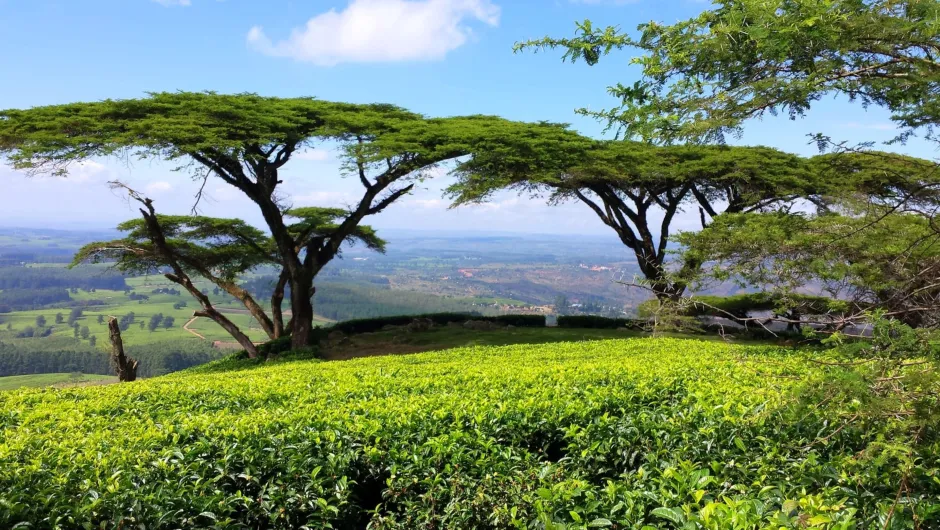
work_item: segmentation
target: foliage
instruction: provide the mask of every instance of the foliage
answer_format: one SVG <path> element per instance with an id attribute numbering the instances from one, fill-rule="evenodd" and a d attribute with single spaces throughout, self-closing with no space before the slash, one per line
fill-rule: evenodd
<path id="1" fill-rule="evenodd" d="M 684 313 L 689 316 L 709 316 L 735 318 L 748 318 L 759 312 L 772 312 L 776 314 L 798 313 L 803 314 L 820 314 L 828 312 L 836 308 L 844 307 L 844 302 L 824 297 L 789 293 L 787 297 L 766 292 L 757 292 L 726 296 L 698 295 L 689 298 L 689 302 L 684 308 Z"/>
<path id="2" fill-rule="evenodd" d="M 824 371 L 790 350 L 670 339 L 644 339 L 487 348 L 481 347 L 335 363 L 313 362 L 266 363 L 235 371 L 216 371 L 211 367 L 130 385 L 49 391 L 27 390 L 0 394 L 0 525 L 8 527 L 25 520 L 39 525 L 258 528 L 482 528 L 805 528 L 912 528 L 915 521 L 934 521 L 940 507 L 937 432 L 925 433 L 903 472 L 893 457 L 858 459 L 856 451 L 887 431 L 884 418 L 835 431 L 826 403 L 795 419 L 787 406 L 801 379 Z M 905 476 L 909 488 L 897 503 L 897 484 Z"/>
<path id="3" fill-rule="evenodd" d="M 637 47 L 643 54 L 632 62 L 641 66 L 643 78 L 631 85 L 617 84 L 608 90 L 621 104 L 612 110 L 579 112 L 601 118 L 630 137 L 667 142 L 689 139 L 723 141 L 727 133 L 737 134 L 743 120 L 783 112 L 793 118 L 801 116 L 816 102 L 828 94 L 841 94 L 867 105 L 878 105 L 890 110 L 895 121 L 910 132 L 925 126 L 930 132 L 940 118 L 940 106 L 937 101 L 940 45 L 940 6 L 933 0 L 717 0 L 714 7 L 693 18 L 670 25 L 653 22 L 640 25 L 638 38 L 611 27 L 595 27 L 589 20 L 579 24 L 576 37 L 569 39 L 546 38 L 517 45 L 517 49 L 563 47 L 566 59 L 593 64 L 614 49 Z"/>
<path id="4" fill-rule="evenodd" d="M 929 220 L 921 216 L 878 209 L 859 215 L 828 214 L 812 216 L 796 213 L 748 214 L 720 216 L 710 227 L 697 233 L 683 233 L 676 239 L 685 246 L 684 253 L 704 262 L 711 262 L 706 278 L 713 281 L 734 281 L 744 286 L 771 290 L 774 298 L 794 305 L 800 302 L 799 292 L 809 285 L 815 286 L 828 296 L 841 302 L 802 313 L 852 315 L 875 308 L 880 308 L 914 325 L 933 325 L 940 320 L 939 289 L 933 284 L 940 273 L 940 251 L 936 245 L 940 237 Z"/>
<path id="5" fill-rule="evenodd" d="M 89 269 L 65 269 L 57 267 L 0 267 L 0 290 L 13 289 L 79 288 L 84 290 L 101 289 L 123 290 L 127 287 L 124 277 L 118 274 L 106 271 Z"/>
<path id="6" fill-rule="evenodd" d="M 107 353 L 95 348 L 91 342 L 85 343 L 70 336 L 53 335 L 40 339 L 3 339 L 0 343 L 0 376 L 52 373 L 66 371 L 92 374 L 113 375 Z M 152 377 L 191 367 L 220 358 L 224 354 L 204 342 L 185 339 L 176 339 L 126 348 L 129 354 L 142 362 L 137 374 L 141 377 Z"/>
<path id="7" fill-rule="evenodd" d="M 36 309 L 53 304 L 70 301 L 71 299 L 67 290 L 62 288 L 53 288 L 28 289 L 10 288 L 0 291 L 0 312 L 8 312 L 18 310 L 23 310 Z"/>
<path id="8" fill-rule="evenodd" d="M 239 190 L 260 208 L 291 289 L 292 336 L 296 348 L 309 344 L 314 312 L 310 300 L 314 292 L 313 280 L 365 218 L 379 213 L 412 190 L 415 184 L 440 163 L 470 154 L 464 137 L 485 134 L 487 126 L 504 120 L 484 117 L 431 119 L 385 104 L 360 105 L 323 101 L 312 98 L 275 98 L 253 94 L 177 93 L 151 93 L 148 98 L 80 103 L 0 111 L 0 153 L 5 154 L 14 167 L 36 173 L 66 174 L 69 165 L 97 156 L 122 155 L 140 158 L 177 161 L 197 179 L 205 181 L 212 176 Z M 343 213 L 327 237 L 312 232 L 308 240 L 297 241 L 295 229 L 286 222 L 278 187 L 283 181 L 280 171 L 294 155 L 327 140 L 338 143 L 344 171 L 357 178 L 364 188 L 360 200 Z M 135 196 L 156 216 L 150 200 Z M 373 232 L 367 239 L 378 245 Z"/>
<path id="9" fill-rule="evenodd" d="M 759 211 L 784 207 L 798 199 L 818 196 L 825 185 L 817 181 L 809 160 L 765 147 L 693 146 L 655 146 L 637 142 L 592 140 L 581 136 L 560 125 L 548 124 L 531 125 L 508 123 L 498 132 L 476 140 L 473 157 L 461 163 L 455 171 L 459 180 L 447 190 L 457 205 L 484 201 L 500 190 L 510 189 L 536 196 L 547 195 L 551 204 L 574 199 L 590 208 L 605 225 L 613 229 L 623 244 L 634 252 L 640 270 L 658 292 L 671 296 L 682 294 L 686 284 L 680 276 L 667 281 L 667 246 L 675 216 L 686 209 L 697 207 L 702 224 L 723 212 Z M 699 262 L 689 261 L 682 264 L 687 276 L 698 272 Z"/>
<path id="10" fill-rule="evenodd" d="M 328 328 L 324 328 L 325 331 L 339 331 L 349 334 L 364 333 L 378 331 L 387 326 L 401 326 L 406 325 L 417 319 L 427 319 L 438 325 L 443 325 L 453 322 L 461 323 L 470 320 L 480 320 L 500 324 L 505 326 L 512 325 L 516 327 L 545 327 L 545 315 L 531 315 L 515 314 L 492 316 L 483 316 L 476 313 L 464 312 L 462 313 L 440 313 L 409 315 L 401 315 L 366 319 L 350 320 L 338 323 Z"/>

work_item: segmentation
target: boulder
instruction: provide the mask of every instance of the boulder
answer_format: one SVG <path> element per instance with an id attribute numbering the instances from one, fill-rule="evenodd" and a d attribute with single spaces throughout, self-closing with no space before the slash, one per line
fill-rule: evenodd
<path id="1" fill-rule="evenodd" d="M 463 324 L 463 328 L 478 331 L 489 331 L 499 328 L 496 324 L 491 322 L 478 320 L 469 320 Z"/>
<path id="2" fill-rule="evenodd" d="M 407 329 L 410 332 L 421 332 L 430 330 L 434 326 L 434 322 L 432 320 L 425 318 L 419 318 L 414 320 L 408 324 Z"/>

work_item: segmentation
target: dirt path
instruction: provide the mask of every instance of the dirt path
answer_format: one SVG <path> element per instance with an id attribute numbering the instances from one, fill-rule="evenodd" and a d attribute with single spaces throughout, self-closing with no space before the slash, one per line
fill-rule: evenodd
<path id="1" fill-rule="evenodd" d="M 189 328 L 189 325 L 196 321 L 198 317 L 194 316 L 188 321 L 183 325 L 183 329 L 192 334 L 204 340 L 207 340 L 205 336 Z"/>

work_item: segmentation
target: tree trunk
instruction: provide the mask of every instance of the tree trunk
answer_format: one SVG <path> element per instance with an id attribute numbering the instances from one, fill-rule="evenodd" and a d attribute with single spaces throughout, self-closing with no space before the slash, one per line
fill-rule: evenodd
<path id="1" fill-rule="evenodd" d="M 258 357 L 259 353 L 254 343 L 230 320 L 214 308 L 210 307 L 202 311 L 195 311 L 192 316 L 204 317 L 209 318 L 218 324 L 230 334 L 246 351 L 249 357 L 253 359 Z"/>
<path id="2" fill-rule="evenodd" d="M 192 282 L 182 269 L 177 266 L 175 268 L 178 274 L 172 274 L 168 273 L 164 274 L 167 279 L 182 286 L 203 306 L 203 310 L 194 312 L 193 315 L 209 318 L 216 322 L 232 336 L 246 351 L 251 359 L 258 357 L 259 353 L 256 347 L 246 335 L 232 322 L 220 312 L 213 307 L 208 297 L 201 292 Z"/>
<path id="3" fill-rule="evenodd" d="M 116 318 L 112 317 L 108 320 L 109 337 L 112 347 L 111 358 L 111 362 L 116 372 L 120 382 L 132 382 L 136 380 L 137 372 L 139 361 L 126 356 L 124 350 L 118 322 Z"/>
<path id="4" fill-rule="evenodd" d="M 221 288 L 241 302 L 260 325 L 265 333 L 272 339 L 277 338 L 274 324 L 262 308 L 246 290 L 231 282 L 221 281 L 215 283 Z"/>
<path id="5" fill-rule="evenodd" d="M 280 275 L 271 297 L 271 304 L 272 318 L 274 329 L 274 338 L 279 338 L 285 335 L 285 327 L 283 317 L 283 311 L 282 306 L 285 288 L 288 278 L 288 274 L 285 268 Z"/>
<path id="6" fill-rule="evenodd" d="M 292 349 L 301 349 L 311 345 L 313 341 L 312 327 L 313 313 L 312 297 L 314 293 L 312 277 L 305 277 L 299 279 L 295 278 L 291 280 L 292 340 L 291 339 Z"/>

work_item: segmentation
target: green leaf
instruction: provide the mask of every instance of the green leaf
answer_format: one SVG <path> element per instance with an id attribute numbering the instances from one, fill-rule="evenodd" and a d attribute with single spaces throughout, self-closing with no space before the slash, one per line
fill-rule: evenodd
<path id="1" fill-rule="evenodd" d="M 685 517 L 682 511 L 677 508 L 659 507 L 650 512 L 655 516 L 668 520 L 680 526 L 685 523 Z"/>

